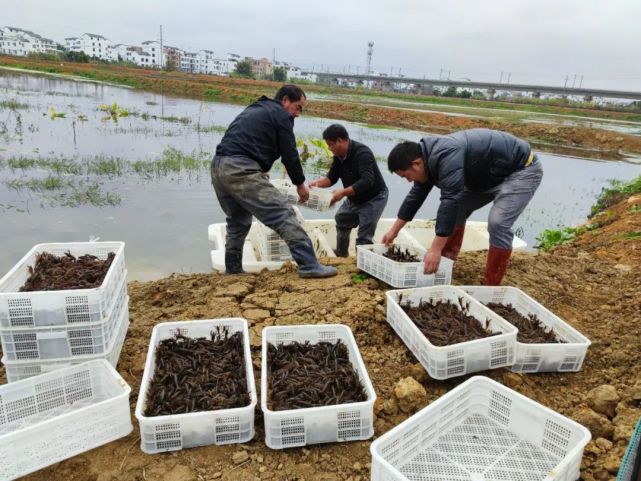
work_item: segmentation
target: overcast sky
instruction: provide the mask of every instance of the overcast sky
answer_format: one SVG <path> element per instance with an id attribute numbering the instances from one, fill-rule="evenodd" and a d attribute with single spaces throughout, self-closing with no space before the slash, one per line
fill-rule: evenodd
<path id="1" fill-rule="evenodd" d="M 165 43 L 192 51 L 207 48 L 222 56 L 229 52 L 250 56 L 272 58 L 275 48 L 276 59 L 293 63 L 307 69 L 364 70 L 368 41 L 374 41 L 373 66 L 377 71 L 410 76 L 436 78 L 449 75 L 451 79 L 468 78 L 487 81 L 506 81 L 509 74 L 511 83 L 534 82 L 562 86 L 567 75 L 569 87 L 583 75 L 582 86 L 641 91 L 641 0 L 459 0 L 370 0 L 357 2 L 345 0 L 300 1 L 276 0 L 237 0 L 230 2 L 211 0 L 0 0 L 0 24 L 24 28 L 61 42 L 66 37 L 89 32 L 104 35 L 115 43 L 139 44 L 143 41 L 158 38 L 161 23 Z"/>

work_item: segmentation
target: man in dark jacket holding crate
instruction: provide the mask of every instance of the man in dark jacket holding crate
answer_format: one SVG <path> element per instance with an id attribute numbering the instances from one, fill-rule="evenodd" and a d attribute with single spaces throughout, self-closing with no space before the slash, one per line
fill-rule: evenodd
<path id="1" fill-rule="evenodd" d="M 372 152 L 367 146 L 351 139 L 346 129 L 341 124 L 332 124 L 323 133 L 323 138 L 334 155 L 333 162 L 326 176 L 311 182 L 309 186 L 322 187 L 331 187 L 341 179 L 343 188 L 334 190 L 331 205 L 345 198 L 335 217 L 337 233 L 337 246 L 335 252 L 338 257 L 347 257 L 351 231 L 354 227 L 358 227 L 356 245 L 372 244 L 377 224 L 387 203 L 388 195 L 388 190 Z"/>
<path id="2" fill-rule="evenodd" d="M 267 173 L 275 161 L 280 157 L 293 184 L 297 186 L 297 191 L 301 202 L 307 201 L 309 194 L 296 145 L 293 129 L 294 119 L 301 114 L 306 102 L 306 97 L 302 89 L 294 85 L 284 85 L 277 93 L 273 100 L 263 96 L 240 113 L 228 127 L 223 138 L 217 147 L 211 168 L 212 183 L 221 206 L 226 215 L 227 227 L 225 254 L 226 274 L 243 273 L 242 262 L 243 245 L 252 223 L 252 216 L 276 232 L 286 243 L 299 268 L 299 277 L 312 278 L 336 276 L 336 268 L 318 263 L 311 240 L 297 220 L 293 208 L 286 203 L 286 199 L 269 181 Z"/>
<path id="3" fill-rule="evenodd" d="M 424 137 L 420 142 L 403 142 L 394 147 L 388 157 L 389 170 L 414 183 L 399 210 L 397 220 L 382 240 L 387 244 L 391 244 L 402 227 L 413 218 L 435 185 L 441 192 L 436 222 L 436 235 L 424 259 L 425 273 L 429 274 L 437 271 L 441 256 L 456 260 L 462 244 L 466 220 L 473 212 L 489 203 L 493 203 L 488 220 L 490 242 L 483 285 L 500 285 L 506 270 L 512 250 L 513 233 L 512 227 L 531 199 L 541 182 L 543 171 L 540 163 L 527 142 L 508 133 L 489 129 L 470 129 L 443 136 Z"/>

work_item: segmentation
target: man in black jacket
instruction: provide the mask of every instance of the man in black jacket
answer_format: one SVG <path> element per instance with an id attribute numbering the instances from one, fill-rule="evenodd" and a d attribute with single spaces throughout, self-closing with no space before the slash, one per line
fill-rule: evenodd
<path id="1" fill-rule="evenodd" d="M 327 175 L 310 183 L 310 186 L 323 187 L 329 187 L 341 180 L 344 188 L 335 190 L 332 197 L 332 204 L 346 198 L 335 216 L 337 235 L 337 247 L 335 252 L 338 257 L 347 257 L 351 230 L 358 226 L 356 245 L 372 244 L 377 224 L 387 203 L 388 191 L 372 151 L 365 145 L 350 139 L 346 130 L 341 124 L 332 124 L 323 133 L 323 137 L 334 156 L 333 162 Z"/>
<path id="2" fill-rule="evenodd" d="M 424 137 L 420 142 L 404 142 L 395 146 L 388 156 L 388 169 L 414 184 L 399 210 L 396 222 L 384 237 L 383 242 L 390 245 L 404 224 L 412 220 L 434 185 L 441 191 L 436 223 L 436 235 L 424 259 L 425 273 L 434 273 L 438 268 L 441 256 L 456 260 L 462 244 L 466 220 L 472 212 L 493 201 L 488 220 L 490 243 L 483 285 L 500 285 L 506 270 L 512 249 L 513 234 L 512 227 L 533 196 L 541 181 L 543 172 L 540 163 L 527 142 L 508 133 L 489 129 L 470 129 L 443 136 Z"/>
<path id="3" fill-rule="evenodd" d="M 293 184 L 297 186 L 300 201 L 305 202 L 309 196 L 293 132 L 294 119 L 302 113 L 306 100 L 304 92 L 296 85 L 284 85 L 277 93 L 273 100 L 264 96 L 241 112 L 229 126 L 217 147 L 211 168 L 212 183 L 221 206 L 227 217 L 227 228 L 225 252 L 226 274 L 242 273 L 242 255 L 244 242 L 252 224 L 252 215 L 268 227 L 276 231 L 287 244 L 293 258 L 298 264 L 300 277 L 327 277 L 336 275 L 336 268 L 318 263 L 311 240 L 298 222 L 291 206 L 287 204 L 284 196 L 269 182 L 267 173 L 275 161 L 280 157 Z"/>

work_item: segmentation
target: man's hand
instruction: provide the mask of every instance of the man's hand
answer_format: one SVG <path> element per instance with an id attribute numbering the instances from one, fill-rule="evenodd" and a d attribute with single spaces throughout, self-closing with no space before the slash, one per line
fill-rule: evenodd
<path id="1" fill-rule="evenodd" d="M 309 198 L 309 190 L 305 183 L 301 183 L 301 184 L 297 186 L 297 193 L 299 197 L 299 202 L 302 203 L 306 202 Z"/>
<path id="2" fill-rule="evenodd" d="M 319 180 L 309 181 L 308 186 L 309 188 L 313 187 L 317 187 L 319 182 Z"/>
<path id="3" fill-rule="evenodd" d="M 423 261 L 424 263 L 424 274 L 433 274 L 437 271 L 440 264 L 441 252 L 430 249 L 426 254 Z"/>
<path id="4" fill-rule="evenodd" d="M 339 201 L 344 197 L 345 197 L 345 194 L 343 189 L 339 189 L 332 192 L 332 198 L 330 202 L 330 207 L 334 205 L 335 203 Z"/>
<path id="5" fill-rule="evenodd" d="M 383 236 L 382 241 L 382 243 L 387 246 L 391 245 L 397 236 L 398 235 L 398 231 L 397 231 L 393 228 L 392 228 Z"/>

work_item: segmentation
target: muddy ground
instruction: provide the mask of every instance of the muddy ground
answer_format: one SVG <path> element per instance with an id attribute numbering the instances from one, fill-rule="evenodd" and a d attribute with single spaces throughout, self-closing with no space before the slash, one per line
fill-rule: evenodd
<path id="1" fill-rule="evenodd" d="M 635 423 L 641 414 L 641 359 L 638 352 L 641 335 L 641 241 L 629 233 L 641 231 L 641 197 L 636 196 L 608 210 L 608 225 L 586 233 L 574 242 L 546 254 L 516 253 L 504 283 L 520 287 L 593 340 L 582 370 L 578 373 L 519 375 L 504 369 L 482 373 L 587 426 L 594 434 L 582 461 L 582 477 L 585 481 L 614 479 Z M 353 331 L 377 393 L 375 437 L 382 434 L 466 379 L 461 377 L 445 381 L 432 381 L 385 321 L 385 285 L 373 279 L 355 285 L 351 275 L 357 272 L 354 258 L 326 261 L 338 267 L 339 276 L 324 280 L 300 280 L 291 264 L 276 272 L 229 276 L 217 274 L 176 275 L 153 282 L 133 282 L 129 284 L 131 325 L 117 369 L 132 387 L 131 399 L 132 419 L 152 326 L 162 321 L 241 316 L 249 320 L 256 379 L 260 379 L 260 333 L 264 326 L 313 323 L 346 323 Z M 33 481 L 190 480 L 284 480 L 292 481 L 367 480 L 370 474 L 369 441 L 321 445 L 276 452 L 265 447 L 262 417 L 256 410 L 256 437 L 245 445 L 212 446 L 150 456 L 140 452 L 138 427 L 127 437 L 35 473 L 27 478 Z M 480 284 L 486 253 L 464 253 L 453 269 L 455 284 Z M 406 395 L 394 390 L 401 379 Z M 410 375 L 418 384 L 406 379 Z"/>

